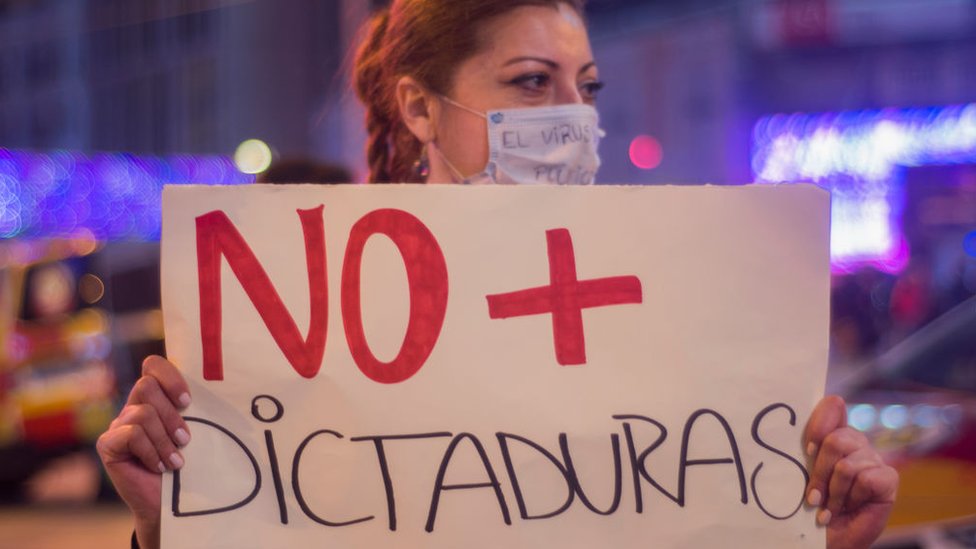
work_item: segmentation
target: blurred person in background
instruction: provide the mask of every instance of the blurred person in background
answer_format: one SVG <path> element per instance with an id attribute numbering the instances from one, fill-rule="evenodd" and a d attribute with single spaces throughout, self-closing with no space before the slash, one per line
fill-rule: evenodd
<path id="1" fill-rule="evenodd" d="M 892 320 L 892 336 L 895 341 L 902 339 L 934 318 L 936 314 L 936 306 L 933 289 L 931 261 L 927 253 L 920 251 L 915 251 L 905 271 L 900 275 L 892 289 L 890 301 L 890 312 Z"/>
<path id="2" fill-rule="evenodd" d="M 583 18 L 582 0 L 395 0 L 390 7 L 377 13 L 369 24 L 368 34 L 357 55 L 354 75 L 356 90 L 367 108 L 369 182 L 486 183 L 591 183 L 600 161 L 595 149 L 599 136 L 595 99 L 601 86 Z M 149 549 L 159 545 L 161 473 L 184 465 L 179 449 L 190 441 L 189 431 L 178 411 L 191 403 L 187 385 L 176 366 L 161 357 L 149 357 L 126 405 L 97 445 L 107 472 L 136 518 L 133 543 Z M 826 527 L 829 549 L 867 548 L 883 529 L 895 498 L 898 477 L 861 433 L 848 427 L 843 399 L 827 397 L 818 404 L 806 426 L 803 443 L 809 455 L 811 476 L 806 496 L 808 505 L 818 508 L 817 522 Z M 514 155 L 502 148 L 500 128 L 529 114 L 556 124 L 567 124 L 588 130 L 556 151 L 564 170 L 547 173 L 526 169 L 537 164 L 539 149 L 527 146 Z"/>
<path id="3" fill-rule="evenodd" d="M 852 275 L 836 277 L 831 293 L 831 327 L 832 349 L 834 360 L 846 363 L 862 361 L 873 354 L 881 341 L 882 335 L 889 331 L 888 302 L 893 281 L 892 277 L 872 267 L 864 267 Z"/>
<path id="4" fill-rule="evenodd" d="M 258 175 L 257 182 L 271 184 L 306 183 L 334 184 L 349 183 L 353 180 L 351 173 L 345 168 L 337 164 L 325 163 L 305 158 L 285 158 L 272 163 L 267 170 Z"/>

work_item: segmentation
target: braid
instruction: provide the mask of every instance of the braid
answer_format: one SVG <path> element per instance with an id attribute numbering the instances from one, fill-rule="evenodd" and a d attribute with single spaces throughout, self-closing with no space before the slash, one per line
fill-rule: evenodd
<path id="1" fill-rule="evenodd" d="M 389 102 L 390 92 L 384 89 L 385 78 L 383 61 L 384 55 L 383 47 L 390 16 L 390 9 L 383 9 L 376 13 L 370 22 L 367 36 L 356 55 L 354 83 L 358 97 L 364 104 L 366 111 L 366 127 L 368 134 L 366 149 L 367 163 L 370 171 L 369 182 L 389 182 L 393 180 L 390 171 L 391 157 L 391 106 Z"/>
<path id="2" fill-rule="evenodd" d="M 369 182 L 376 183 L 391 182 L 393 179 L 389 169 L 390 163 L 390 123 L 389 119 L 372 106 L 367 106 L 366 123 L 368 135 L 366 147 L 366 153 L 369 170 Z"/>
<path id="3" fill-rule="evenodd" d="M 391 136 L 391 143 L 393 150 L 393 156 L 390 160 L 390 170 L 394 182 L 425 182 L 419 174 L 415 173 L 414 164 L 420 157 L 422 144 L 406 126 L 398 116 L 392 125 Z"/>

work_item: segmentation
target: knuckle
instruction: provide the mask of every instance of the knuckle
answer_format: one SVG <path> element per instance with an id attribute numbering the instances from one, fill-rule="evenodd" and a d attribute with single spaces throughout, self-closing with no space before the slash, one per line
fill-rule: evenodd
<path id="1" fill-rule="evenodd" d="M 866 467 L 869 467 L 882 469 L 887 466 L 883 458 L 877 451 L 869 447 L 868 448 L 864 448 L 861 454 Z"/>
<path id="2" fill-rule="evenodd" d="M 140 439 L 137 443 L 133 443 L 131 447 L 133 454 L 140 457 L 145 460 L 149 460 L 154 463 L 159 457 L 156 447 L 147 439 Z"/>
<path id="3" fill-rule="evenodd" d="M 141 424 L 135 423 L 124 425 L 124 428 L 127 436 L 136 443 L 146 442 L 150 441 L 148 435 L 144 427 Z"/>
<path id="4" fill-rule="evenodd" d="M 118 416 L 112 422 L 111 428 L 120 428 L 133 422 L 133 415 L 136 413 L 138 405 L 132 404 L 128 404 L 123 407 Z"/>
<path id="5" fill-rule="evenodd" d="M 871 446 L 866 435 L 860 431 L 846 426 L 844 430 L 849 441 L 853 445 L 857 448 L 867 448 Z"/>
<path id="6" fill-rule="evenodd" d="M 876 477 L 879 482 L 892 485 L 897 486 L 900 480 L 897 470 L 892 467 L 883 464 L 882 466 L 878 467 Z"/>
<path id="7" fill-rule="evenodd" d="M 128 407 L 130 410 L 126 415 L 126 416 L 130 423 L 135 424 L 142 425 L 151 420 L 153 414 L 150 406 L 146 405 L 139 404 Z"/>
<path id="8" fill-rule="evenodd" d="M 154 447 L 145 445 L 139 447 L 133 454 L 143 461 L 144 465 L 148 468 L 152 469 L 154 464 L 159 461 L 159 457 Z"/>
<path id="9" fill-rule="evenodd" d="M 159 384 L 155 377 L 145 374 L 137 380 L 133 387 L 133 393 L 138 395 L 147 396 L 153 393 L 159 388 Z"/>
<path id="10" fill-rule="evenodd" d="M 858 470 L 857 466 L 849 459 L 842 459 L 834 466 L 834 474 L 838 480 L 844 483 L 848 483 L 852 481 L 857 474 Z"/>
<path id="11" fill-rule="evenodd" d="M 841 453 L 843 445 L 843 435 L 838 431 L 833 431 L 826 436 L 823 441 L 822 444 L 823 449 L 832 454 Z"/>
<path id="12" fill-rule="evenodd" d="M 851 428 L 845 427 L 836 430 L 827 435 L 824 440 L 823 444 L 826 449 L 834 454 L 841 456 L 846 456 L 867 444 L 867 439 L 863 434 Z"/>

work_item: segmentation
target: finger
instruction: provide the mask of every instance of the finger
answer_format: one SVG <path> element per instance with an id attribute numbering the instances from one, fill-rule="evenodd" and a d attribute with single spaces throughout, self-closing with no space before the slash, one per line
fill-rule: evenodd
<path id="1" fill-rule="evenodd" d="M 825 503 L 830 479 L 833 474 L 834 468 L 837 462 L 860 449 L 868 446 L 868 441 L 862 433 L 848 427 L 844 427 L 835 430 L 826 436 L 819 446 L 810 475 L 807 502 L 813 506 L 820 506 Z"/>
<path id="2" fill-rule="evenodd" d="M 176 407 L 183 409 L 190 405 L 191 400 L 188 385 L 179 370 L 168 360 L 160 356 L 153 355 L 148 357 L 143 361 L 142 372 L 143 376 L 149 376 L 155 378 L 166 395 Z"/>
<path id="3" fill-rule="evenodd" d="M 896 498 L 899 482 L 899 476 L 896 470 L 888 465 L 883 464 L 859 472 L 850 490 L 847 505 L 848 511 L 855 511 L 865 505 L 874 503 L 893 504 Z"/>
<path id="4" fill-rule="evenodd" d="M 835 516 L 842 512 L 847 504 L 854 504 L 850 497 L 852 488 L 860 475 L 874 468 L 884 466 L 880 457 L 871 447 L 864 447 L 838 460 L 834 466 L 828 485 L 826 508 Z"/>
<path id="5" fill-rule="evenodd" d="M 159 454 L 141 426 L 137 424 L 129 424 L 110 429 L 101 435 L 96 444 L 96 449 L 107 467 L 115 463 L 135 459 L 142 463 L 147 470 L 161 473 L 165 471 L 165 467 Z"/>
<path id="6" fill-rule="evenodd" d="M 147 436 L 164 463 L 169 469 L 179 469 L 184 463 L 183 458 L 168 433 L 155 408 L 146 404 L 133 404 L 125 407 L 119 418 L 120 425 L 139 425 Z"/>
<path id="7" fill-rule="evenodd" d="M 161 420 L 166 432 L 175 444 L 182 447 L 189 443 L 190 435 L 188 426 L 173 403 L 165 393 L 155 377 L 147 375 L 138 380 L 130 394 L 128 406 L 139 405 L 148 405 L 153 407 Z"/>
<path id="8" fill-rule="evenodd" d="M 808 456 L 813 457 L 825 438 L 831 433 L 840 428 L 847 426 L 847 414 L 846 405 L 843 399 L 834 395 L 829 395 L 820 400 L 811 414 L 804 431 L 804 446 Z"/>

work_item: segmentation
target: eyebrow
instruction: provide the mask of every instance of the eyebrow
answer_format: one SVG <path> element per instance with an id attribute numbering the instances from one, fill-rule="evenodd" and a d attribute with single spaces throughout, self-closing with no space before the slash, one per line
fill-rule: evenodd
<path id="1" fill-rule="evenodd" d="M 551 59 L 529 56 L 521 56 L 510 59 L 502 66 L 507 66 L 521 62 L 528 61 L 534 61 L 546 65 L 552 69 L 559 69 L 559 64 Z M 582 66 L 578 73 L 581 74 L 596 65 L 595 61 L 590 61 Z"/>
<path id="2" fill-rule="evenodd" d="M 541 63 L 546 65 L 551 68 L 555 69 L 559 68 L 559 64 L 554 61 L 549 59 L 529 56 L 521 56 L 510 59 L 502 66 L 507 66 L 521 62 L 528 61 L 533 61 Z"/>

